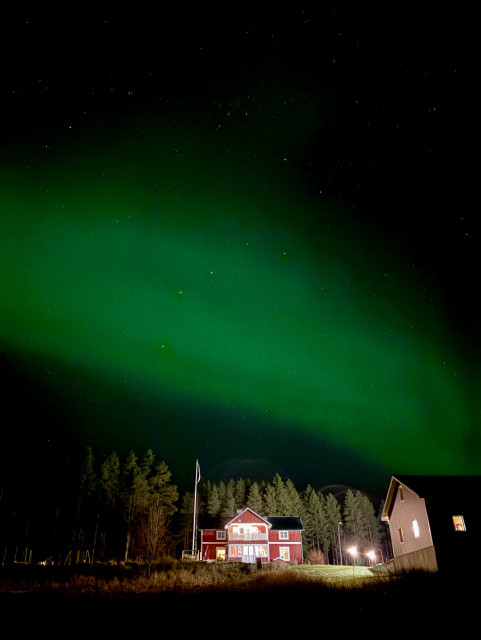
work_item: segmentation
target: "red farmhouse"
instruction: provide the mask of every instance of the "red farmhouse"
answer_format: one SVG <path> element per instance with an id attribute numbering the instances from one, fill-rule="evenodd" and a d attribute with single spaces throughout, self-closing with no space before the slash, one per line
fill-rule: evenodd
<path id="1" fill-rule="evenodd" d="M 206 522 L 200 529 L 201 533 L 201 559 L 207 561 L 224 561 L 252 563 L 263 563 L 275 561 L 301 564 L 303 560 L 302 541 L 302 533 L 303 529 L 300 517 L 294 516 L 262 517 L 247 507 L 233 518 L 216 518 Z"/>

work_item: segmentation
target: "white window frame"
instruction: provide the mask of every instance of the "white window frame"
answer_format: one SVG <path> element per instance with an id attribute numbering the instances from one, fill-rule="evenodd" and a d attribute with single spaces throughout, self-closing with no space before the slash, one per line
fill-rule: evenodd
<path id="1" fill-rule="evenodd" d="M 279 550 L 279 556 L 281 560 L 289 562 L 290 560 L 290 547 L 280 547 Z M 283 553 L 287 556 L 288 557 L 283 557 Z"/>
<path id="2" fill-rule="evenodd" d="M 282 540 L 288 540 L 289 538 L 289 532 L 286 530 L 280 530 L 279 533 L 279 539 Z"/>

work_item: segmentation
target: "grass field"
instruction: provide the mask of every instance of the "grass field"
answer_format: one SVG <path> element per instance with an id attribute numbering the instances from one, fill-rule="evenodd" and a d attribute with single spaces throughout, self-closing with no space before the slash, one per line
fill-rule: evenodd
<path id="1" fill-rule="evenodd" d="M 153 569 L 150 579 L 142 566 L 116 566 L 49 567 L 19 566 L 0 568 L 0 623 L 12 619 L 21 624 L 22 630 L 38 631 L 47 620 L 59 637 L 74 624 L 76 629 L 87 632 L 105 630 L 125 638 L 127 627 L 138 633 L 139 626 L 152 622 L 160 631 L 168 621 L 172 632 L 198 630 L 214 626 L 218 634 L 246 619 L 251 627 L 258 625 L 271 633 L 307 633 L 314 626 L 318 632 L 330 630 L 343 637 L 348 633 L 358 633 L 367 625 L 376 633 L 386 626 L 407 630 L 416 637 L 438 629 L 455 631 L 476 613 L 477 590 L 467 580 L 459 581 L 437 574 L 408 574 L 396 577 L 372 571 L 365 567 L 312 565 L 292 566 L 270 565 L 257 571 L 246 565 L 223 565 L 173 561 L 167 561 Z"/>
<path id="2" fill-rule="evenodd" d="M 353 579 L 369 580 L 374 581 L 380 578 L 379 574 L 375 574 L 370 568 L 359 566 L 331 565 L 299 565 L 290 569 L 294 572 L 298 572 L 311 578 L 329 582 L 345 582 L 350 584 Z"/>

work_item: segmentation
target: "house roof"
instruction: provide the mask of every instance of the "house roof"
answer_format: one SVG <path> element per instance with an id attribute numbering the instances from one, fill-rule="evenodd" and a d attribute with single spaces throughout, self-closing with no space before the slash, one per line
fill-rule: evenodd
<path id="1" fill-rule="evenodd" d="M 272 517 L 266 517 L 267 521 L 272 525 L 272 530 L 304 530 L 302 523 L 301 518 L 297 516 L 274 516 Z"/>
<path id="2" fill-rule="evenodd" d="M 225 528 L 228 523 L 233 519 L 229 517 L 223 517 L 219 516 L 215 517 L 207 516 L 202 516 L 199 522 L 199 530 L 221 530 Z"/>
<path id="3" fill-rule="evenodd" d="M 421 475 L 392 475 L 381 518 L 384 522 L 389 520 L 397 491 L 399 486 L 404 486 L 415 492 L 419 497 L 426 499 L 426 507 L 441 505 L 445 508 L 464 508 L 468 505 L 472 505 L 474 500 L 481 496 L 481 476 Z"/>
<path id="4" fill-rule="evenodd" d="M 218 530 L 225 529 L 228 525 L 236 520 L 239 516 L 249 510 L 256 518 L 262 520 L 273 530 L 304 530 L 302 523 L 301 518 L 297 516 L 282 516 L 262 517 L 260 516 L 250 509 L 244 509 L 241 513 L 232 518 L 233 517 L 212 517 L 206 516 L 202 517 L 199 526 L 199 530 Z"/>
<path id="5" fill-rule="evenodd" d="M 245 523 L 250 521 L 252 517 L 254 522 L 259 520 L 262 521 L 271 527 L 270 523 L 268 521 L 265 517 L 261 516 L 251 509 L 248 507 L 240 511 L 227 523 L 230 524 L 236 521 L 240 523 Z M 246 515 L 247 513 L 251 514 L 246 520 Z"/>

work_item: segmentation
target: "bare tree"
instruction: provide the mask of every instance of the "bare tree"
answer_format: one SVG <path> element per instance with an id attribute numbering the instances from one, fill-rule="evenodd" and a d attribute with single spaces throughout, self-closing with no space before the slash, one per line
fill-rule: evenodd
<path id="1" fill-rule="evenodd" d="M 159 500 L 155 500 L 152 504 L 148 512 L 142 519 L 139 532 L 139 546 L 142 551 L 142 555 L 148 567 L 148 577 L 150 578 L 152 565 L 162 557 L 165 553 L 168 541 L 168 519 L 166 516 L 164 507 Z"/>

